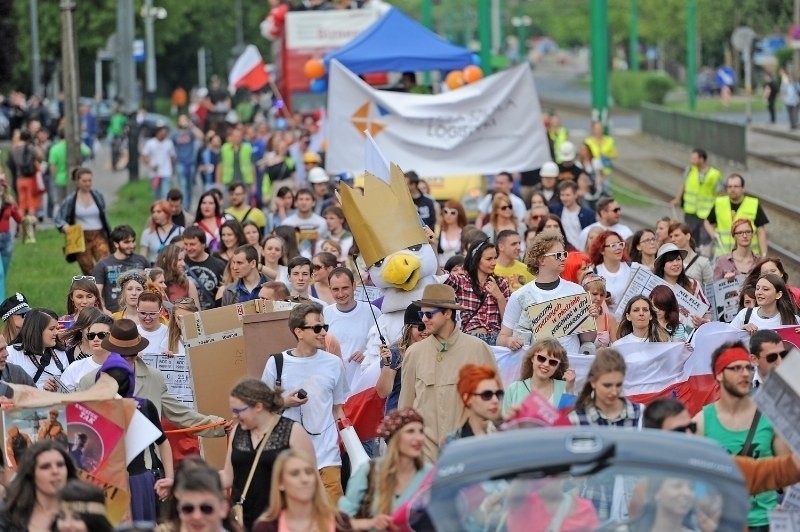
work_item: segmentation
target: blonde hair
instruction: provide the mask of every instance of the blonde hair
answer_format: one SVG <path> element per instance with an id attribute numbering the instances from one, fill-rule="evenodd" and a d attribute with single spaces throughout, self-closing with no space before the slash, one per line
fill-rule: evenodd
<path id="1" fill-rule="evenodd" d="M 496 232 L 500 232 L 497 229 L 497 221 L 499 217 L 499 207 L 504 204 L 506 204 L 513 207 L 509 195 L 502 192 L 495 192 L 492 199 L 489 225 L 494 228 Z M 512 214 L 511 219 L 515 226 L 517 225 L 519 221 L 514 213 L 512 208 L 511 212 Z"/>
<path id="2" fill-rule="evenodd" d="M 290 448 L 280 453 L 275 460 L 272 475 L 268 509 L 259 517 L 258 521 L 277 521 L 282 511 L 286 509 L 287 503 L 284 492 L 280 487 L 282 475 L 287 462 L 291 458 L 297 458 L 315 470 L 316 482 L 315 491 L 312 502 L 312 518 L 319 532 L 327 531 L 334 520 L 338 521 L 338 512 L 329 499 L 313 460 L 307 453 Z"/>
<path id="3" fill-rule="evenodd" d="M 376 515 L 384 514 L 391 515 L 392 513 L 397 484 L 398 465 L 400 456 L 399 447 L 399 437 L 393 437 L 388 440 L 387 445 L 386 453 L 372 473 L 375 477 L 376 495 L 377 502 L 374 506 Z M 420 455 L 413 460 L 416 470 L 420 471 L 424 464 L 424 457 Z"/>
<path id="4" fill-rule="evenodd" d="M 181 337 L 181 327 L 178 321 L 176 310 L 183 310 L 191 312 L 199 312 L 199 310 L 193 299 L 187 297 L 178 299 L 173 305 L 172 311 L 170 315 L 168 326 L 168 342 L 167 349 L 172 353 L 176 353 Z"/>

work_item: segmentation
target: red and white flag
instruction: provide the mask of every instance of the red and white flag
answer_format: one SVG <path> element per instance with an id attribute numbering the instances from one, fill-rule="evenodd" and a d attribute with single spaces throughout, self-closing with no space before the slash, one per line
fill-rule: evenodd
<path id="1" fill-rule="evenodd" d="M 229 75 L 229 91 L 233 93 L 240 88 L 245 88 L 256 92 L 266 86 L 269 81 L 269 76 L 264 62 L 258 49 L 255 45 L 248 45 L 236 61 Z"/>

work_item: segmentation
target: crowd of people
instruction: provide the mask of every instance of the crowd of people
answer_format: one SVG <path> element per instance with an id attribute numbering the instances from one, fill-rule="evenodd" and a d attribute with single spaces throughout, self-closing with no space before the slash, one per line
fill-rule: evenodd
<path id="1" fill-rule="evenodd" d="M 694 332 L 714 316 L 687 312 L 674 293 L 680 290 L 705 304 L 705 287 L 716 280 L 737 281 L 741 308 L 730 324 L 750 334 L 750 344 L 723 345 L 710 357 L 721 398 L 675 429 L 715 439 L 733 454 L 744 446 L 753 459 L 790 454 L 747 394 L 776 368 L 787 353 L 774 327 L 798 324 L 799 289 L 791 286 L 780 259 L 768 255 L 767 217 L 756 199 L 746 195 L 742 175 L 723 176 L 707 164 L 704 150 L 695 150 L 675 202 L 683 205 L 684 221 L 667 219 L 635 232 L 621 222 L 622 208 L 610 193 L 616 147 L 599 122 L 577 150 L 555 114 L 547 122 L 553 160 L 534 172 L 498 172 L 473 224 L 460 201 L 433 202 L 426 181 L 410 170 L 404 178 L 437 259 L 439 277 L 404 311 L 402 333 L 374 354 L 368 352 L 367 338 L 381 312 L 380 301 L 362 301 L 355 293 L 371 281 L 334 190 L 342 184 L 363 188 L 361 177 L 331 176 L 325 171 L 318 121 L 308 115 L 274 131 L 264 122 L 229 124 L 218 132 L 198 118 L 197 109 L 179 117 L 177 133 L 159 126 L 141 151 L 153 182 L 153 198 L 146 227 L 109 226 L 104 196 L 94 188 L 91 167 L 73 170 L 74 192 L 56 196 L 51 214 L 59 231 L 80 225 L 86 249 L 70 257 L 82 270 L 68 285 L 65 315 L 31 304 L 18 291 L 1 303 L 0 369 L 3 381 L 66 393 L 89 389 L 104 372 L 118 382 L 120 396 L 133 398 L 162 436 L 128 466 L 134 521 L 162 521 L 163 530 L 382 530 L 391 528 L 392 513 L 416 492 L 448 441 L 490 434 L 535 391 L 556 408 L 566 408 L 573 424 L 641 428 L 651 409 L 623 397 L 627 361 L 615 347 L 638 342 L 690 342 Z M 164 375 L 137 355 L 147 351 L 186 356 L 181 320 L 192 313 L 256 299 L 295 302 L 287 323 L 297 345 L 270 358 L 260 379 L 243 379 L 229 393 L 230 420 L 198 413 L 165 392 Z M 17 434 L 11 460 L 18 474 L 9 486 L 0 520 L 10 530 L 70 530 L 62 521 L 81 520 L 89 530 L 111 529 L 96 489 L 78 480 L 72 456 L 49 437 L 25 439 Z M 370 353 L 381 366 L 375 392 L 385 400 L 385 417 L 374 438 L 363 442 L 371 461 L 347 475 L 339 445 L 339 428 L 348 391 L 347 364 L 362 363 Z M 11 182 L 21 203 L 4 194 L 0 225 L 40 215 L 35 198 L 45 153 L 41 125 L 32 118 L 11 153 Z M 531 305 L 587 293 L 597 330 L 557 338 L 536 338 L 528 311 Z M 229 438 L 224 468 L 219 473 L 197 458 L 173 459 L 166 427 L 206 427 L 196 435 Z M 493 348 L 524 349 L 517 381 L 502 382 Z M 623 299 L 634 268 L 644 268 L 661 280 L 651 293 Z M 750 530 L 767 526 L 767 512 L 776 505 L 774 494 L 761 489 L 750 512 Z M 568 355 L 595 354 L 586 382 L 579 388 Z M 0 249 L 6 270 L 11 258 L 10 243 Z M 27 149 L 33 152 L 35 173 L 27 173 Z M 744 445 L 750 423 L 757 427 L 755 437 Z M 797 463 L 782 461 L 797 481 Z M 198 199 L 192 199 L 198 175 L 203 187 Z M 53 182 L 66 191 L 66 174 Z"/>

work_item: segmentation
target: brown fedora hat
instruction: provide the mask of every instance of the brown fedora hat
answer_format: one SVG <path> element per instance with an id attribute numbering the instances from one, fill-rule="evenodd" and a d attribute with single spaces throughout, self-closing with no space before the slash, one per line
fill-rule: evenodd
<path id="1" fill-rule="evenodd" d="M 425 287 L 422 295 L 422 299 L 412 302 L 419 307 L 432 307 L 459 310 L 464 310 L 466 309 L 457 303 L 454 290 L 451 286 L 444 284 L 430 284 Z"/>
<path id="2" fill-rule="evenodd" d="M 136 355 L 141 352 L 149 345 L 149 341 L 140 335 L 137 328 L 136 323 L 129 319 L 119 319 L 114 322 L 110 329 L 110 333 L 101 343 L 101 347 L 110 352 L 118 353 L 122 355 Z"/>

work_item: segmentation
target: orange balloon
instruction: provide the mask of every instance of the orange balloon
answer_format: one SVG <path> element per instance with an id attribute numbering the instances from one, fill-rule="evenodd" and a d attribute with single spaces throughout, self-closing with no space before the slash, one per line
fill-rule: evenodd
<path id="1" fill-rule="evenodd" d="M 310 79 L 316 79 L 321 78 L 325 76 L 326 70 L 324 63 L 318 59 L 310 59 L 305 63 L 304 68 L 304 72 L 306 76 Z"/>
<path id="2" fill-rule="evenodd" d="M 478 66 L 474 65 L 470 65 L 463 69 L 463 77 L 466 83 L 474 83 L 478 81 L 483 78 L 483 74 L 482 69 Z"/>
<path id="3" fill-rule="evenodd" d="M 455 70 L 448 73 L 445 80 L 447 86 L 450 90 L 454 90 L 459 88 L 465 85 L 465 80 L 462 71 Z"/>

